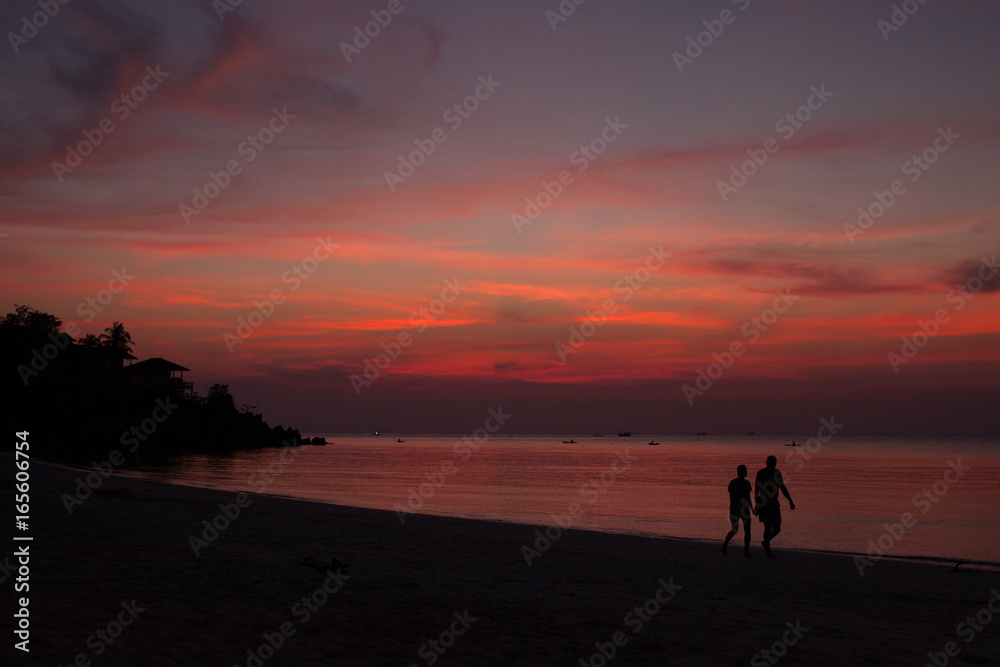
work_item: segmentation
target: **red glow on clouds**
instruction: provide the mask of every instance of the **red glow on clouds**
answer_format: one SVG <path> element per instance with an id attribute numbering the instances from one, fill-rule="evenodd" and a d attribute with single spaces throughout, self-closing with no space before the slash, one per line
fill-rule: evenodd
<path id="1" fill-rule="evenodd" d="M 965 14 L 927 6 L 955 24 L 945 74 L 902 39 L 885 55 L 856 31 L 838 32 L 845 45 L 870 58 L 866 67 L 844 76 L 842 59 L 818 51 L 806 56 L 779 38 L 754 46 L 732 33 L 679 79 L 664 54 L 685 37 L 662 26 L 698 24 L 700 10 L 649 6 L 619 15 L 596 6 L 556 34 L 510 7 L 469 8 L 445 17 L 414 7 L 349 65 L 337 45 L 366 14 L 349 7 L 310 5 L 307 14 L 245 4 L 219 22 L 199 4 L 172 18 L 148 7 L 150 30 L 127 44 L 100 16 L 72 12 L 32 48 L 51 59 L 80 39 L 109 63 L 91 82 L 55 72 L 21 81 L 22 108 L 9 121 L 21 130 L 0 156 L 4 211 L 1 272 L 6 300 L 40 307 L 97 334 L 114 319 L 126 322 L 141 357 L 164 356 L 191 368 L 196 383 L 236 377 L 261 405 L 308 386 L 364 413 L 398 386 L 397 403 L 421 381 L 450 396 L 488 396 L 495 386 L 544 387 L 549 397 L 583 395 L 609 385 L 621 410 L 657 391 L 659 405 L 691 415 L 679 388 L 737 341 L 747 346 L 712 397 L 795 396 L 815 403 L 893 379 L 885 357 L 943 308 L 950 318 L 903 371 L 924 383 L 957 372 L 948 382 L 982 385 L 981 366 L 997 369 L 1000 276 L 985 281 L 973 298 L 959 301 L 948 295 L 1000 247 L 995 180 L 1000 123 L 986 112 L 1000 96 L 995 77 L 951 76 L 995 61 L 993 44 L 960 37 Z M 775 132 L 773 123 L 826 76 L 836 95 L 724 204 L 716 184 Z M 171 75 L 61 183 L 50 166 L 104 116 L 115 97 L 140 82 L 146 67 L 159 64 Z M 928 147 L 939 127 L 954 127 L 962 139 L 853 243 L 842 229 L 901 173 L 901 163 Z M 504 83 L 392 193 L 384 177 L 442 121 L 442 111 L 469 95 L 478 77 L 492 72 Z M 859 24 L 858 12 L 789 2 L 747 17 L 747 27 L 770 36 L 782 21 L 793 21 L 816 40 L 831 26 Z M 405 333 L 413 339 L 366 393 L 355 395 L 348 380 Z M 296 116 L 253 161 L 243 162 L 236 148 L 265 125 L 275 107 Z M 236 158 L 242 170 L 187 224 L 177 209 Z M 583 171 L 569 157 L 619 114 L 629 128 Z M 112 271 L 124 267 L 137 277 L 88 323 L 77 307 L 106 287 Z M 788 290 L 797 300 L 763 331 L 751 324 Z M 594 51 L 606 24 L 627 30 L 629 48 Z M 223 339 L 256 314 L 267 314 L 230 354 Z M 596 320 L 601 323 L 563 360 L 558 347 Z M 538 216 L 519 230 L 510 217 L 545 200 Z M 573 178 L 556 196 L 538 197 L 565 169 Z M 652 247 L 670 255 L 652 272 L 644 269 Z M 317 259 L 322 240 L 339 244 L 328 258 Z M 764 76 L 777 62 L 781 77 Z"/>

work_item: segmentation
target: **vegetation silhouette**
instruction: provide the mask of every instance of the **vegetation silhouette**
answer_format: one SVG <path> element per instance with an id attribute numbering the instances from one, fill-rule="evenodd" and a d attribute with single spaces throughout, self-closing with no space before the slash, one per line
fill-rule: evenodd
<path id="1" fill-rule="evenodd" d="M 131 346 L 133 342 L 131 335 L 125 329 L 124 324 L 118 321 L 114 321 L 111 326 L 106 328 L 104 332 L 98 337 L 98 341 L 105 347 L 131 354 L 133 350 Z"/>
<path id="2" fill-rule="evenodd" d="M 124 453 L 126 460 L 154 458 L 192 452 L 225 453 L 233 450 L 302 445 L 300 433 L 295 429 L 271 426 L 250 405 L 238 410 L 227 384 L 213 384 L 204 398 L 199 396 L 181 374 L 188 369 L 163 359 L 152 359 L 130 365 L 134 340 L 122 322 L 115 321 L 100 335 L 88 334 L 76 340 L 60 330 L 63 322 L 57 317 L 22 304 L 0 319 L 0 387 L 6 403 L 0 421 L 7 432 L 29 431 L 34 457 L 76 463 L 104 460 L 114 449 Z"/>

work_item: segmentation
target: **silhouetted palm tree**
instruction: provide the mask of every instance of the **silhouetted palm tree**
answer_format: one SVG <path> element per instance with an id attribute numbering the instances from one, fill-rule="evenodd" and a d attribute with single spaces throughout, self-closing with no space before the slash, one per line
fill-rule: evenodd
<path id="1" fill-rule="evenodd" d="M 131 335 L 126 331 L 123 323 L 114 320 L 111 326 L 106 328 L 104 333 L 100 335 L 98 339 L 106 347 L 131 354 L 133 341 Z"/>
<path id="2" fill-rule="evenodd" d="M 101 344 L 100 340 L 97 335 L 93 334 L 86 334 L 80 341 L 84 349 L 91 350 L 98 348 Z"/>

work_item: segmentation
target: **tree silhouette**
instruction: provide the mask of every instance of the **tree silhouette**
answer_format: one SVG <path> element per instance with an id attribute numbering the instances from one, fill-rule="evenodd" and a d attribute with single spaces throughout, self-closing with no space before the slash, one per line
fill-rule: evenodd
<path id="1" fill-rule="evenodd" d="M 124 324 L 118 321 L 114 321 L 111 326 L 106 328 L 104 333 L 100 335 L 98 339 L 105 347 L 131 354 L 133 340 L 131 336 L 125 329 Z"/>
<path id="2" fill-rule="evenodd" d="M 235 412 L 234 396 L 229 392 L 229 384 L 215 383 L 209 388 L 206 399 L 206 405 L 213 408 L 230 412 Z"/>
<path id="3" fill-rule="evenodd" d="M 15 305 L 15 311 L 7 314 L 0 320 L 0 327 L 19 327 L 37 332 L 41 334 L 57 334 L 62 324 L 61 319 L 55 316 L 25 305 Z"/>
<path id="4" fill-rule="evenodd" d="M 225 452 L 286 444 L 296 447 L 303 436 L 295 429 L 269 425 L 253 406 L 245 405 L 242 411 L 236 409 L 234 397 L 225 383 L 212 384 L 204 399 L 191 391 L 178 391 L 186 386 L 172 378 L 166 389 L 174 392 L 163 405 L 164 385 L 149 386 L 133 373 L 121 371 L 122 360 L 130 357 L 134 341 L 122 322 L 114 321 L 101 335 L 76 333 L 76 345 L 67 345 L 68 333 L 60 334 L 61 318 L 27 306 L 15 304 L 15 311 L 0 315 L 0 394 L 5 408 L 0 411 L 0 425 L 10 430 L 30 430 L 35 441 L 44 443 L 44 457 L 84 465 L 95 457 L 107 456 L 107 443 L 123 439 L 123 427 L 146 422 L 154 401 L 163 407 L 177 407 L 153 434 L 146 430 L 142 440 L 143 451 L 152 456 L 191 452 Z M 35 357 L 45 354 L 47 365 L 37 371 Z M 66 350 L 53 357 L 47 350 L 55 346 Z"/>

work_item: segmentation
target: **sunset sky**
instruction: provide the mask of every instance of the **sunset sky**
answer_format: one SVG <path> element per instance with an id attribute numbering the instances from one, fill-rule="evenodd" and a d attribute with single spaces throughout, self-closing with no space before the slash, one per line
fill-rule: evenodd
<path id="1" fill-rule="evenodd" d="M 201 393 L 213 382 L 228 382 L 239 404 L 254 404 L 269 420 L 309 431 L 469 432 L 497 406 L 512 414 L 506 432 L 815 432 L 821 418 L 837 417 L 849 433 L 997 433 L 1000 429 L 1000 269 L 990 268 L 1000 250 L 1000 6 L 985 2 L 904 2 L 912 16 L 887 1 L 586 2 L 563 18 L 557 0 L 348 2 L 72 1 L 34 30 L 37 3 L 15 0 L 1 6 L 0 261 L 2 313 L 26 303 L 95 333 L 119 319 L 132 333 L 138 358 L 163 357 L 184 365 Z M 888 358 L 940 311 L 936 332 L 894 369 Z M 736 342 L 744 349 L 699 395 L 687 390 Z M 364 368 L 395 341 L 410 341 L 378 376 Z M 128 277 L 99 313 L 86 303 L 107 289 L 115 271 Z M 603 326 L 571 338 L 600 309 Z M 876 212 L 891 204 L 858 229 L 859 207 Z"/>

